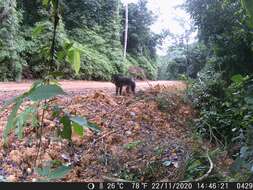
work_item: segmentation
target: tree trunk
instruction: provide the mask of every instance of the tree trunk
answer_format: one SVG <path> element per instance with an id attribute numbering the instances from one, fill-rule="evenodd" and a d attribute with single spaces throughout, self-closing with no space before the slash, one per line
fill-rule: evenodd
<path id="1" fill-rule="evenodd" d="M 128 36 L 128 3 L 126 3 L 125 8 L 125 33 L 124 46 L 123 61 L 124 63 L 126 59 L 127 46 Z"/>

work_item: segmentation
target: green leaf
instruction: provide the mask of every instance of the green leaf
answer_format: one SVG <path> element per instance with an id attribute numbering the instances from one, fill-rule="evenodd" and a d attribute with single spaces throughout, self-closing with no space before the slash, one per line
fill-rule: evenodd
<path id="1" fill-rule="evenodd" d="M 251 29 L 252 31 L 253 27 L 253 17 L 248 18 L 245 22 L 247 27 L 248 25 L 249 29 Z"/>
<path id="2" fill-rule="evenodd" d="M 80 69 L 81 62 L 80 57 L 80 50 L 76 48 L 72 48 L 68 51 L 67 56 L 67 60 L 71 65 L 76 74 L 78 74 Z"/>
<path id="3" fill-rule="evenodd" d="M 243 8 L 245 8 L 247 12 L 247 14 L 251 17 L 253 17 L 253 1 L 251 0 L 241 0 L 241 1 Z"/>
<path id="4" fill-rule="evenodd" d="M 57 105 L 55 106 L 53 106 L 52 111 L 53 113 L 52 114 L 53 118 L 59 117 L 61 112 L 62 112 L 62 108 Z"/>
<path id="5" fill-rule="evenodd" d="M 246 12 L 249 17 L 246 23 L 247 23 L 247 25 L 251 28 L 253 28 L 253 1 L 251 0 L 241 0 L 242 7 L 246 10 Z"/>
<path id="6" fill-rule="evenodd" d="M 32 92 L 36 90 L 37 87 L 38 89 L 38 87 L 43 85 L 44 84 L 42 80 L 39 80 L 35 81 L 32 85 L 32 86 L 29 91 L 25 92 L 23 95 L 23 97 L 27 97 L 32 94 Z"/>
<path id="7" fill-rule="evenodd" d="M 232 76 L 231 80 L 236 83 L 240 83 L 244 81 L 244 77 L 241 75 L 240 74 Z"/>
<path id="8" fill-rule="evenodd" d="M 83 136 L 84 134 L 84 128 L 78 124 L 74 122 L 72 125 L 73 129 L 78 135 Z"/>
<path id="9" fill-rule="evenodd" d="M 101 130 L 96 124 L 89 122 L 88 121 L 88 125 L 86 127 L 94 131 L 99 133 Z"/>
<path id="10" fill-rule="evenodd" d="M 75 117 L 71 117 L 70 120 L 81 126 L 85 126 L 88 125 L 88 121 L 84 118 L 78 117 L 79 116 Z"/>
<path id="11" fill-rule="evenodd" d="M 64 48 L 67 52 L 70 48 L 72 48 L 74 44 L 73 42 L 65 42 L 64 44 Z"/>
<path id="12" fill-rule="evenodd" d="M 51 1 L 52 0 L 43 0 L 42 4 L 45 6 L 48 6 Z"/>
<path id="13" fill-rule="evenodd" d="M 62 161 L 60 160 L 53 160 L 51 161 L 52 167 L 56 168 L 55 167 L 63 166 L 62 165 Z"/>
<path id="14" fill-rule="evenodd" d="M 34 113 L 35 113 L 36 110 L 32 107 L 27 107 L 29 108 L 25 109 L 25 111 L 21 113 L 17 116 L 16 121 L 18 132 L 18 137 L 19 139 L 23 138 L 23 129 L 24 125 L 28 123 L 28 119 L 34 120 L 33 119 L 34 116 L 36 118 Z"/>
<path id="15" fill-rule="evenodd" d="M 32 128 L 33 127 L 38 127 L 39 123 L 38 119 L 37 119 L 36 115 L 33 115 L 31 123 Z"/>
<path id="16" fill-rule="evenodd" d="M 253 97 L 247 96 L 249 97 L 245 97 L 244 99 L 247 104 L 253 105 Z"/>
<path id="17" fill-rule="evenodd" d="M 67 174 L 70 172 L 71 168 L 67 166 L 61 166 L 56 169 L 52 171 L 51 172 L 49 176 L 47 177 L 51 180 L 53 180 L 62 178 Z"/>
<path id="18" fill-rule="evenodd" d="M 31 91 L 38 87 L 39 86 L 43 85 L 43 81 L 42 80 L 39 80 L 35 81 L 32 85 L 32 86 L 30 90 Z"/>
<path id="19" fill-rule="evenodd" d="M 33 84 L 31 89 L 27 92 L 26 92 L 20 96 L 16 97 L 13 99 L 9 101 L 5 104 L 4 108 L 13 103 L 14 103 L 14 106 L 11 113 L 10 114 L 8 118 L 7 124 L 5 128 L 3 133 L 4 141 L 6 141 L 9 134 L 11 130 L 15 128 L 17 124 L 17 112 L 19 108 L 23 101 L 23 99 L 27 97 L 32 94 L 35 90 L 37 88 L 42 84 L 42 81 L 35 81 Z M 34 118 L 32 118 L 33 124 L 35 124 L 35 122 Z M 21 128 L 18 129 L 22 130 Z M 1 108 L 0 112 L 2 110 Z"/>
<path id="20" fill-rule="evenodd" d="M 58 7 L 59 3 L 58 2 L 60 1 L 56 0 L 51 0 L 55 11 L 56 9 L 57 11 Z"/>
<path id="21" fill-rule="evenodd" d="M 187 170 L 191 171 L 196 169 L 197 168 L 201 165 L 201 161 L 200 160 L 196 160 L 192 162 L 190 166 L 189 165 Z"/>
<path id="22" fill-rule="evenodd" d="M 6 141 L 9 134 L 12 129 L 16 127 L 15 119 L 19 108 L 23 101 L 23 99 L 21 98 L 19 98 L 14 105 L 14 106 L 11 113 L 10 114 L 7 121 L 7 125 L 4 129 L 3 134 L 4 141 Z"/>
<path id="23" fill-rule="evenodd" d="M 95 124 L 91 123 L 92 122 L 87 121 L 87 119 L 79 117 L 71 117 L 70 120 L 75 123 L 76 123 L 81 126 L 87 128 L 88 128 L 96 132 L 100 132 L 101 131 L 99 127 Z"/>
<path id="24" fill-rule="evenodd" d="M 52 168 L 55 162 L 54 160 L 49 162 L 48 162 L 46 166 L 41 168 L 35 168 L 35 172 L 40 176 L 46 179 L 41 181 L 49 181 L 62 178 L 63 177 L 72 169 L 70 167 L 66 166 L 63 165 L 58 167 L 55 169 Z M 59 163 L 58 161 L 57 163 Z"/>
<path id="25" fill-rule="evenodd" d="M 64 61 L 66 55 L 65 51 L 61 50 L 63 51 L 58 51 L 56 55 L 58 61 Z"/>
<path id="26" fill-rule="evenodd" d="M 35 168 L 35 172 L 39 175 L 43 177 L 48 177 L 50 172 L 50 166 L 45 166 L 47 167 L 39 168 Z"/>
<path id="27" fill-rule="evenodd" d="M 60 86 L 54 85 L 44 85 L 40 86 L 36 88 L 29 94 L 28 98 L 32 100 L 33 101 L 38 101 L 51 98 L 56 96 L 58 95 L 62 95 L 66 94 L 62 89 Z"/>
<path id="28" fill-rule="evenodd" d="M 61 130 L 60 136 L 65 139 L 71 140 L 72 132 L 71 126 L 71 122 L 69 117 L 65 115 L 66 116 L 64 116 L 60 119 L 60 123 L 64 124 L 63 125 L 64 127 L 62 132 Z"/>
<path id="29" fill-rule="evenodd" d="M 33 30 L 32 33 L 32 37 L 34 37 L 34 38 L 41 34 L 44 30 L 45 29 L 43 24 L 39 24 L 41 25 L 37 25 Z"/>

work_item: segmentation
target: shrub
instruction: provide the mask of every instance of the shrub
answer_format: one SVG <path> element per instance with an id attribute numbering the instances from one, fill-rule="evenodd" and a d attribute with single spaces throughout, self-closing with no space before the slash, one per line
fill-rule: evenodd
<path id="1" fill-rule="evenodd" d="M 231 79 L 230 84 L 224 82 L 221 77 L 221 73 L 215 71 L 213 67 L 209 65 L 199 74 L 199 78 L 188 91 L 188 96 L 193 104 L 199 111 L 199 117 L 195 121 L 195 126 L 197 130 L 202 136 L 210 139 L 210 141 L 215 142 L 219 144 L 226 145 L 229 151 L 230 155 L 234 157 L 236 161 L 233 167 L 234 175 L 238 175 L 238 171 L 247 176 L 252 176 L 252 159 L 253 151 L 252 147 L 253 121 L 253 78 L 248 76 L 234 75 Z"/>

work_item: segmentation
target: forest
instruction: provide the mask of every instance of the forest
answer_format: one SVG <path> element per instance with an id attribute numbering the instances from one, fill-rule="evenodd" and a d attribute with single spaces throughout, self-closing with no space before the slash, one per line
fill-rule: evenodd
<path id="1" fill-rule="evenodd" d="M 50 68 L 52 72 L 61 70 L 64 74 L 64 78 L 69 79 L 102 80 L 109 80 L 112 74 L 125 71 L 131 65 L 143 67 L 147 72 L 147 76 L 151 79 L 155 79 L 156 71 L 155 57 L 156 55 L 155 48 L 161 37 L 151 32 L 149 26 L 154 22 L 155 18 L 147 9 L 145 1 L 141 1 L 137 4 L 131 4 L 129 7 L 129 16 L 128 53 L 126 63 L 122 66 L 123 57 L 122 46 L 124 39 L 124 12 L 123 5 L 119 0 L 102 1 L 93 0 L 89 1 L 67 1 L 62 1 L 59 10 L 60 17 L 55 47 L 57 51 L 57 63 Z M 12 80 L 18 81 L 23 78 L 28 79 L 38 79 L 46 75 L 46 62 L 48 62 L 48 53 L 51 42 L 50 34 L 53 32 L 53 18 L 49 15 L 48 10 L 43 8 L 43 2 L 37 0 L 29 1 L 25 0 L 11 1 L 1 0 L 1 8 L 10 7 L 8 18 L 4 19 L 5 10 L 3 13 L 1 24 L 2 25 L 0 34 L 2 47 L 1 50 L 1 81 Z M 63 64 L 66 61 L 64 53 L 71 43 L 81 53 L 80 73 L 77 77 L 68 64 Z"/>
<path id="2" fill-rule="evenodd" d="M 150 0 L 140 0 L 130 3 L 118 0 L 0 0 L 0 161 L 0 182 L 161 182 L 247 182 L 253 180 L 253 19 L 253 0 L 186 0 L 176 7 L 185 11 L 192 20 L 188 23 L 180 18 L 176 19 L 184 30 L 180 35 L 164 29 L 158 34 L 151 29 L 160 16 L 149 9 Z M 158 53 L 161 48 L 166 49 L 164 54 Z"/>

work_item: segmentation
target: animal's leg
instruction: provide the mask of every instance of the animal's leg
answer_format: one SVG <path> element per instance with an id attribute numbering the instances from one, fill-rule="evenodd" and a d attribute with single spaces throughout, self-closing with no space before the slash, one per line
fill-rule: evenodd
<path id="1" fill-rule="evenodd" d="M 120 95 L 122 95 L 122 90 L 123 86 L 118 87 L 120 88 Z"/>
<path id="2" fill-rule="evenodd" d="M 119 87 L 117 85 L 116 87 L 116 96 L 117 96 L 119 91 Z"/>

